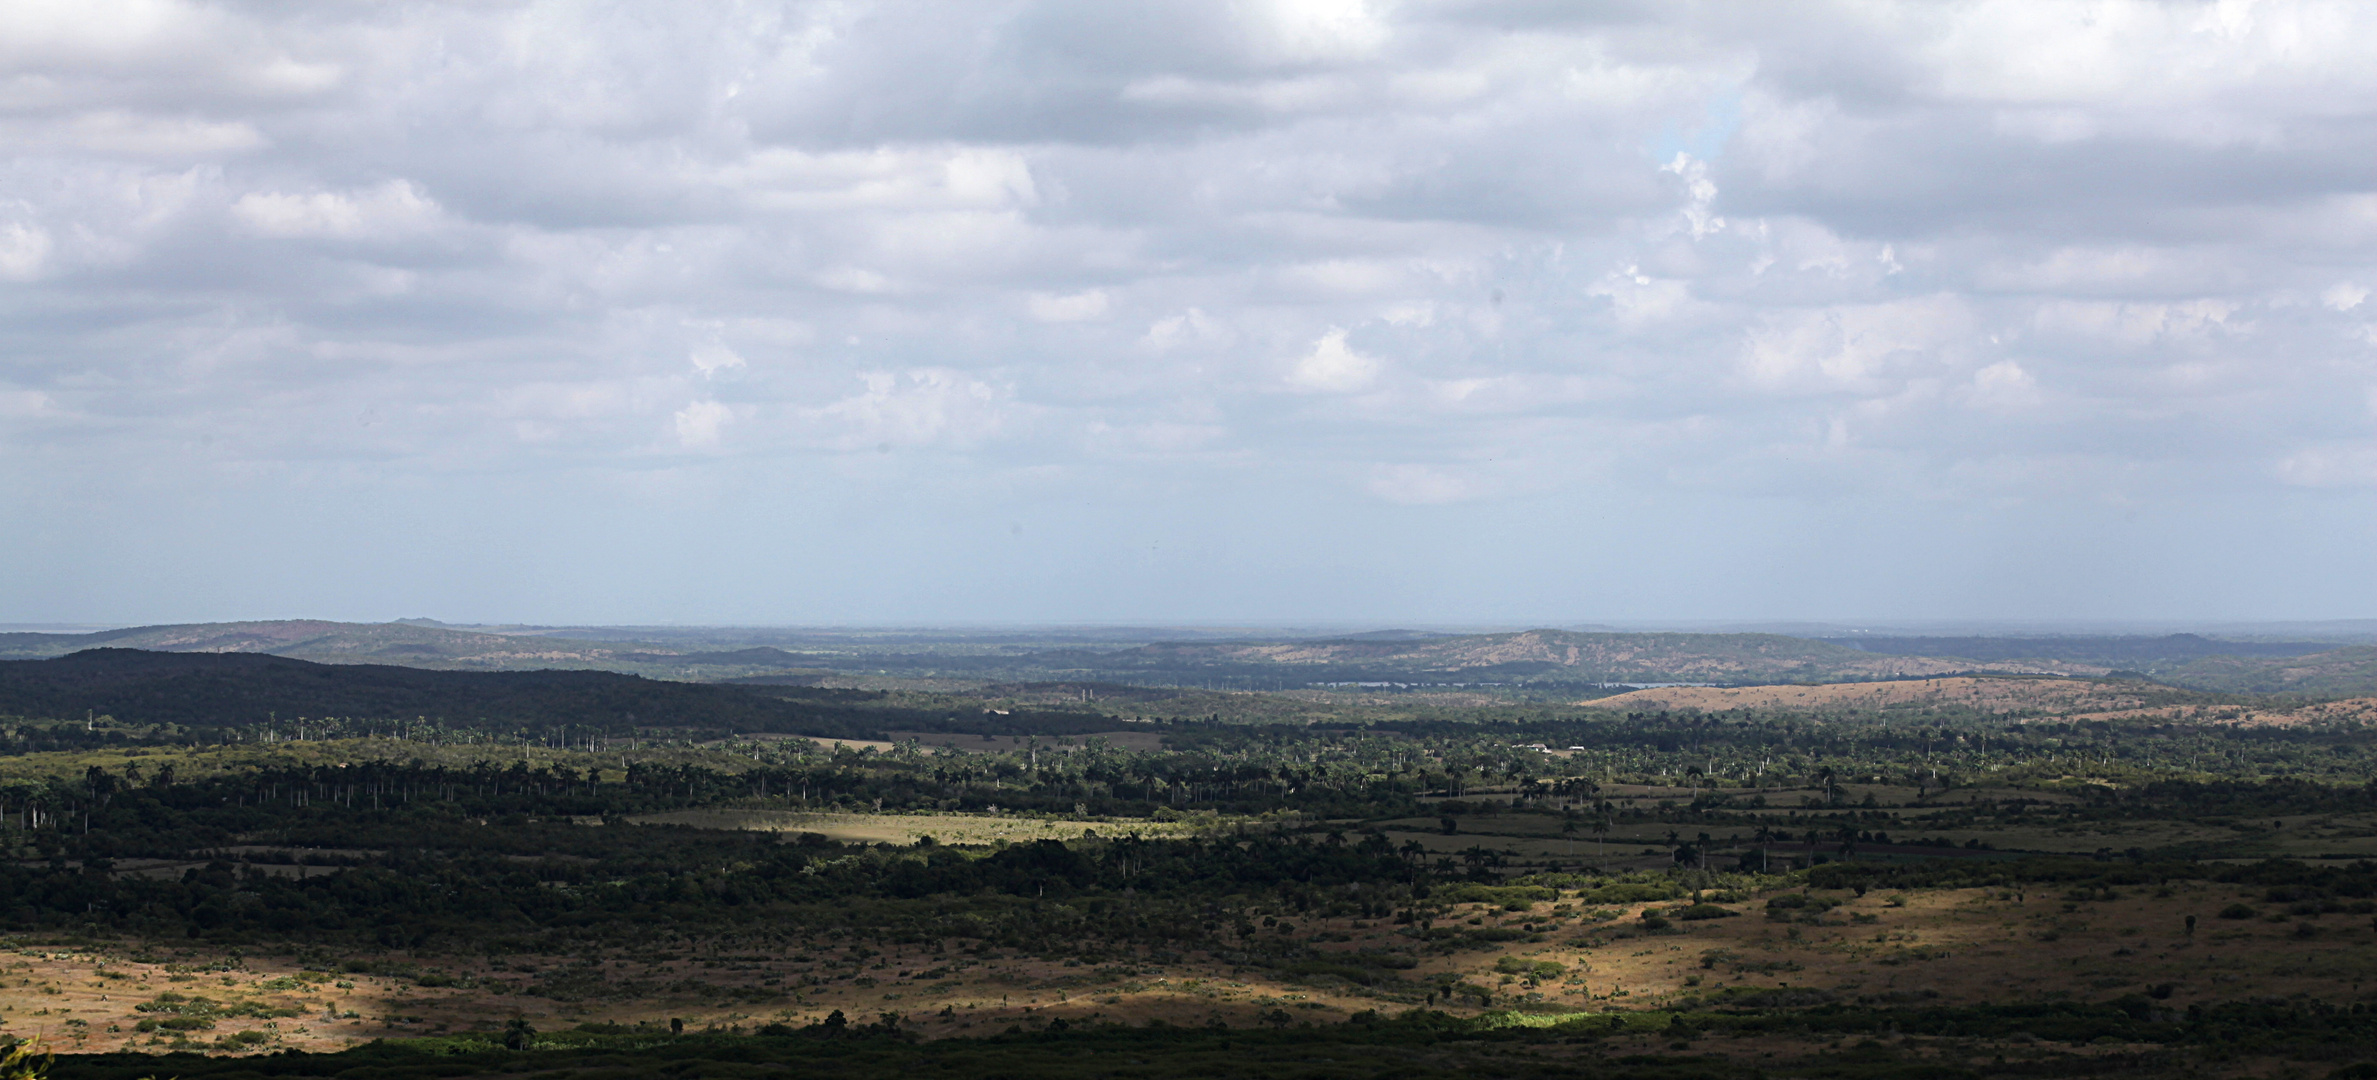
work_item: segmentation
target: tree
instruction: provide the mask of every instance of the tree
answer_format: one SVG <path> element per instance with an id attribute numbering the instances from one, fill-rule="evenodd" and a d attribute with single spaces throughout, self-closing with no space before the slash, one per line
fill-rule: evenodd
<path id="1" fill-rule="evenodd" d="M 536 1029 L 523 1018 L 515 1017 L 506 1024 L 502 1039 L 504 1046 L 508 1049 L 517 1051 L 529 1049 L 537 1033 Z"/>

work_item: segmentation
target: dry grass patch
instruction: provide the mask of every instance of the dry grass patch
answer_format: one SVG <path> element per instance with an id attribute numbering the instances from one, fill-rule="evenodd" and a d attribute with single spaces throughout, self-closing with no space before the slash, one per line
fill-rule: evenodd
<path id="1" fill-rule="evenodd" d="M 986 845 L 1053 840 L 1077 840 L 1090 833 L 1103 836 L 1137 835 L 1148 839 L 1190 837 L 1212 826 L 1189 821 L 1175 822 L 1057 818 L 1048 819 L 960 814 L 874 814 L 763 810 L 697 809 L 638 815 L 627 819 L 635 824 L 674 825 L 708 829 L 818 834 L 843 843 L 913 844 L 926 836 L 946 845 Z"/>

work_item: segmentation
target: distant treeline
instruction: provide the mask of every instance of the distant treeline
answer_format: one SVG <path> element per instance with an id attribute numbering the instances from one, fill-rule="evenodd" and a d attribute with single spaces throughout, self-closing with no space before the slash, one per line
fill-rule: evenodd
<path id="1" fill-rule="evenodd" d="M 2141 667 L 2160 662 L 2180 662 L 2209 656 L 2266 657 L 2295 657 L 2339 649 L 2336 643 L 2306 642 L 2228 641 L 2181 633 L 2163 636 L 1954 637 L 1857 635 L 1820 639 L 1858 650 L 1885 655 L 1948 657 L 1993 663 L 2029 659 L 2094 663 L 2112 667 Z"/>
<path id="2" fill-rule="evenodd" d="M 890 730 L 975 734 L 1081 734 L 1113 728 L 1113 719 L 1084 711 L 1034 710 L 953 715 L 949 711 L 887 707 L 882 693 L 797 686 L 744 686 L 674 682 L 601 671 L 456 672 L 381 665 L 324 664 L 254 653 L 179 653 L 103 648 L 46 660 L 0 661 L 0 716 L 73 720 L 102 715 L 135 725 L 165 725 L 218 734 L 225 730 L 276 728 L 282 735 L 309 734 L 403 733 L 414 728 L 552 731 L 620 737 L 661 730 L 713 737 L 736 733 L 770 733 L 846 739 L 877 739 Z M 51 731 L 43 737 L 63 749 L 79 745 L 70 732 Z"/>

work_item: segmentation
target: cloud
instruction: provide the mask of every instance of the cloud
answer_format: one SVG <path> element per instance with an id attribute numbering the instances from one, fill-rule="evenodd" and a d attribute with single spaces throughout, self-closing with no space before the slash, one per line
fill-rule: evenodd
<path id="1" fill-rule="evenodd" d="M 2030 407 L 2039 401 L 2037 379 L 2015 360 L 2002 360 L 1984 367 L 1974 373 L 1971 380 L 1972 400 L 1986 408 L 2012 410 Z"/>
<path id="2" fill-rule="evenodd" d="M 1354 392 L 1369 386 L 1378 376 L 1382 368 L 1381 361 L 1354 351 L 1347 343 L 1347 330 L 1333 326 L 1314 343 L 1311 350 L 1295 362 L 1288 376 L 1290 384 L 1306 390 L 1336 393 Z"/>
<path id="3" fill-rule="evenodd" d="M 1068 295 L 1035 294 L 1028 298 L 1027 304 L 1032 317 L 1040 321 L 1053 323 L 1076 322 L 1098 318 L 1106 312 L 1109 303 L 1107 294 L 1102 290 L 1094 289 Z"/>
<path id="4" fill-rule="evenodd" d="M 675 432 L 680 445 L 689 448 L 710 448 L 718 446 L 726 427 L 733 419 L 733 409 L 716 401 L 695 401 L 678 410 L 673 417 Z"/>
<path id="5" fill-rule="evenodd" d="M 2288 456 L 2277 464 L 2276 473 L 2286 483 L 2303 487 L 2320 488 L 2362 487 L 2377 486 L 2377 445 L 2342 444 L 2306 448 Z"/>
<path id="6" fill-rule="evenodd" d="M 1368 483 L 1370 492 L 1388 501 L 1408 505 L 1441 505 L 1461 502 L 1476 497 L 1480 492 L 1476 483 L 1441 466 L 1414 464 L 1383 465 L 1374 471 Z"/>
<path id="7" fill-rule="evenodd" d="M 346 239 L 395 237 L 432 226 L 440 217 L 440 208 L 406 180 L 392 180 L 365 190 L 349 192 L 315 192 L 303 194 L 249 193 L 232 205 L 233 214 L 261 235 L 281 239 Z"/>
<path id="8" fill-rule="evenodd" d="M 0 522 L 8 551 L 51 550 L 64 570 L 0 582 L 9 610 L 71 620 L 158 604 L 107 566 L 179 568 L 172 581 L 233 581 L 191 560 L 242 558 L 290 530 L 230 510 L 252 483 L 283 505 L 473 528 L 572 484 L 570 507 L 649 499 L 649 535 L 585 557 L 589 568 L 690 535 L 780 541 L 763 519 L 882 523 L 821 532 L 803 558 L 866 581 L 888 566 L 949 568 L 913 608 L 1002 618 L 1045 596 L 1053 619 L 1109 603 L 1154 613 L 1387 603 L 1363 582 L 1482 567 L 1428 596 L 1503 620 L 1494 604 L 1947 610 L 1969 605 L 2172 604 L 2200 574 L 2121 579 L 2035 538 L 2088 534 L 2190 560 L 2226 558 L 2221 536 L 2154 522 L 2365 516 L 2372 368 L 2365 268 L 2377 260 L 2377 9 L 2324 2 L 1599 7 L 1476 2 L 1019 3 L 427 4 L 373 9 L 135 0 L 0 5 L 0 491 L 56 502 Z M 1103 574 L 1125 538 L 1161 534 L 1200 563 L 1075 587 L 971 544 L 972 526 L 1038 518 L 1064 573 Z M 1972 539 L 1964 566 L 2019 566 L 2018 586 L 1950 585 L 1922 558 L 1837 543 L 1849 520 Z M 2235 607 L 2318 593 L 2303 582 L 2366 578 L 2302 526 Z M 1668 596 L 1609 584 L 1550 598 L 1582 547 L 1697 589 Z M 587 601 L 567 570 L 504 576 L 520 618 Z M 1746 556 L 1671 538 L 1756 536 L 1806 565 L 1725 578 Z M 566 513 L 547 506 L 488 527 L 514 551 L 536 551 Z M 123 538 L 110 558 L 41 544 L 46 520 Z M 758 611 L 755 596 L 812 597 L 784 579 L 716 601 L 777 621 L 833 607 Z M 708 618 L 686 591 L 654 590 L 648 617 Z M 1596 521 L 1672 521 L 1656 543 Z M 849 593 L 853 619 L 891 600 Z"/>
<path id="9" fill-rule="evenodd" d="M 921 368 L 899 373 L 869 372 L 859 376 L 867 389 L 811 412 L 812 417 L 826 425 L 824 444 L 840 450 L 969 449 L 1007 433 L 1015 416 L 1004 392 L 990 383 L 947 368 Z"/>
<path id="10" fill-rule="evenodd" d="M 0 226 L 0 280 L 29 281 L 39 276 L 54 248 L 49 232 L 38 225 L 25 222 L 9 222 Z"/>
<path id="11" fill-rule="evenodd" d="M 723 373 L 748 366 L 745 359 L 721 342 L 712 341 L 696 346 L 689 355 L 689 361 L 704 377 L 715 377 Z"/>

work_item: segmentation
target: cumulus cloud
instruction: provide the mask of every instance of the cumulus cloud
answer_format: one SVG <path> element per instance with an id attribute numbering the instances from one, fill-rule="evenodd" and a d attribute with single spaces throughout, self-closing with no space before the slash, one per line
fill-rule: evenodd
<path id="1" fill-rule="evenodd" d="M 1281 521 L 1280 559 L 1205 567 L 1192 592 L 1262 601 L 1254 580 L 1314 582 L 1305 565 L 1406 566 L 1388 546 L 1359 556 L 1330 539 L 1352 513 L 1507 515 L 1476 593 L 1533 600 L 1571 553 L 1519 519 L 1624 504 L 1710 537 L 1829 525 L 1751 499 L 1904 507 L 1912 534 L 2025 499 L 2047 516 L 1994 535 L 2013 551 L 2062 526 L 2114 534 L 2145 507 L 2221 507 L 2246 520 L 2298 499 L 2366 513 L 2371 366 L 2367 268 L 2377 256 L 2377 10 L 2323 0 L 2062 6 L 1983 1 L 1710 8 L 1274 0 L 1237 4 L 1031 0 L 987 10 L 907 0 L 699 5 L 426 3 L 388 10 L 101 0 L 0 7 L 0 486 L 84 506 L 159 504 L 147 482 L 193 495 L 179 530 L 246 551 L 238 522 L 210 524 L 207 499 L 255 481 L 367 510 L 413 497 L 420 516 L 462 513 L 423 493 L 489 476 L 675 499 L 688 528 L 752 528 L 725 492 L 778 492 L 908 524 L 1084 512 L 1083 537 L 1187 530 L 1230 550 L 1224 520 Z M 1682 557 L 1607 533 L 1612 556 Z M 953 538 L 936 564 L 988 567 Z M 0 595 L 31 617 L 45 601 L 18 585 Z M 48 616 L 90 617 L 61 592 Z M 889 547 L 850 541 L 852 566 Z"/>
<path id="2" fill-rule="evenodd" d="M 869 372 L 860 375 L 865 391 L 836 401 L 812 412 L 813 418 L 826 424 L 825 444 L 844 449 L 888 450 L 910 448 L 968 449 L 1008 432 L 1016 413 L 999 387 L 948 368 L 922 368 L 899 373 Z"/>
<path id="3" fill-rule="evenodd" d="M 1347 342 L 1347 330 L 1333 326 L 1313 344 L 1309 352 L 1296 360 L 1289 374 L 1290 384 L 1308 390 L 1342 393 L 1364 389 L 1376 379 L 1382 366 L 1378 359 L 1356 352 Z"/>
<path id="4" fill-rule="evenodd" d="M 38 276 L 48 259 L 53 247 L 49 233 L 38 225 L 24 222 L 10 222 L 0 228 L 0 280 L 28 281 Z"/>
<path id="5" fill-rule="evenodd" d="M 358 192 L 252 193 L 242 196 L 231 208 L 235 216 L 264 236 L 279 238 L 349 239 L 396 236 L 434 224 L 440 209 L 408 182 L 399 178 Z"/>

